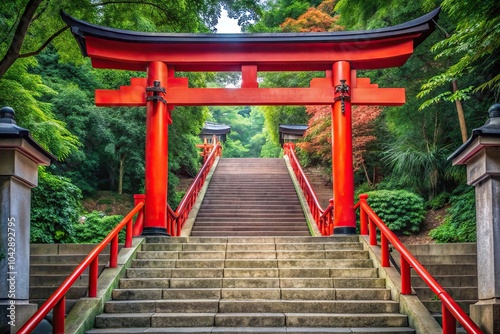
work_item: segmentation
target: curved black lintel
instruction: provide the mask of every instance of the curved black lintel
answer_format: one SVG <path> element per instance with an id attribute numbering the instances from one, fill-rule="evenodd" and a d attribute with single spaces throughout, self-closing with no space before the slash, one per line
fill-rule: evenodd
<path id="1" fill-rule="evenodd" d="M 413 41 L 415 47 L 423 41 L 435 28 L 435 22 L 439 15 L 440 7 L 418 18 L 395 26 L 370 30 L 354 31 L 321 32 L 299 33 L 254 33 L 220 34 L 174 33 L 149 33 L 123 30 L 100 26 L 76 19 L 61 10 L 61 17 L 70 27 L 84 54 L 87 55 L 84 37 L 89 36 L 110 40 L 132 43 L 148 43 L 171 44 L 187 43 L 192 44 L 225 43 L 325 43 L 366 41 L 400 37 L 415 34 L 421 35 Z"/>

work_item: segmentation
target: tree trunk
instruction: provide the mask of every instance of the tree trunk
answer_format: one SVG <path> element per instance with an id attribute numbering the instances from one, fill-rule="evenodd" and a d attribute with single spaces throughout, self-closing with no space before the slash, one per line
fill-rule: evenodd
<path id="1" fill-rule="evenodd" d="M 23 13 L 20 18 L 19 23 L 16 29 L 11 43 L 4 57 L 0 61 L 0 79 L 7 71 L 14 63 L 18 58 L 28 30 L 34 15 L 37 9 L 44 0 L 30 0 L 27 4 Z"/>
<path id="2" fill-rule="evenodd" d="M 461 131 L 462 141 L 464 143 L 467 141 L 468 137 L 465 119 L 464 113 L 461 101 L 457 99 L 458 100 L 455 100 L 456 107 Z M 458 89 L 457 81 L 453 79 L 452 84 L 452 90 L 454 94 Z"/>
<path id="3" fill-rule="evenodd" d="M 119 178 L 118 189 L 118 193 L 121 194 L 123 193 L 123 186 L 124 168 L 126 154 L 123 154 L 120 159 L 119 172 Z"/>

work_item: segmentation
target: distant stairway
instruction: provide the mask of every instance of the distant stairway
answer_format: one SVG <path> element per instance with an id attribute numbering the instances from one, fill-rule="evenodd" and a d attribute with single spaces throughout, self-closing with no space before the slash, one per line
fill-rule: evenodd
<path id="1" fill-rule="evenodd" d="M 221 159 L 214 173 L 191 232 L 191 236 L 305 236 L 310 235 L 303 211 L 297 196 L 296 191 L 286 167 L 284 159 L 235 158 Z"/>
<path id="2" fill-rule="evenodd" d="M 296 333 L 416 333 L 408 325 L 408 317 L 400 313 L 399 303 L 391 299 L 391 291 L 387 289 L 385 279 L 378 277 L 378 271 L 373 265 L 357 236 L 336 236 L 327 238 L 315 237 L 239 237 L 213 238 L 199 237 L 179 238 L 149 237 L 119 285 L 112 293 L 112 300 L 105 303 L 105 313 L 96 317 L 95 326 L 88 334 L 120 333 Z"/>

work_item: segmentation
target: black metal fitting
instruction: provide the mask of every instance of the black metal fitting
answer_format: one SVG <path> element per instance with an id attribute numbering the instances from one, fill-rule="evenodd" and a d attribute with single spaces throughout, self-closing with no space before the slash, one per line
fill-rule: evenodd
<path id="1" fill-rule="evenodd" d="M 335 87 L 335 95 L 334 100 L 336 101 L 340 100 L 342 104 L 342 114 L 346 113 L 345 112 L 345 100 L 350 100 L 350 88 L 346 83 L 346 81 L 347 80 L 344 79 L 340 80 L 341 84 L 336 86 Z"/>
<path id="2" fill-rule="evenodd" d="M 165 88 L 160 86 L 160 81 L 154 81 L 154 86 L 150 87 L 152 86 L 146 88 L 146 92 L 153 92 L 153 95 L 149 96 L 147 96 L 146 101 L 162 102 L 165 104 L 168 102 L 159 94 L 163 94 L 167 93 Z"/>

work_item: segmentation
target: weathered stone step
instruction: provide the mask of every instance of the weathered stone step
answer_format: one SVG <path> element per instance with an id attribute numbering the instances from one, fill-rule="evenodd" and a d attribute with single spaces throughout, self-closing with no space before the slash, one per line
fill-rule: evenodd
<path id="1" fill-rule="evenodd" d="M 213 236 L 243 236 L 241 237 L 248 236 L 259 236 L 263 234 L 270 236 L 299 236 L 308 235 L 310 231 L 284 231 L 280 230 L 276 231 L 271 230 L 261 231 L 263 230 L 249 231 L 215 231 L 217 232 L 209 231 L 198 231 L 192 230 L 191 235 L 194 236 L 206 237 Z"/>
<path id="2" fill-rule="evenodd" d="M 245 268 L 236 269 L 212 268 L 129 268 L 126 272 L 127 278 L 183 278 L 200 278 L 204 277 L 209 278 L 222 278 L 232 274 L 232 278 L 240 272 L 239 277 L 244 274 L 255 274 L 255 271 L 249 270 Z M 280 268 L 274 277 L 291 278 L 309 277 L 310 278 L 327 278 L 331 277 L 342 278 L 376 278 L 378 273 L 377 269 L 373 268 L 342 268 L 336 269 L 318 268 L 314 269 L 308 268 Z"/>
<path id="3" fill-rule="evenodd" d="M 477 275 L 462 275 L 458 276 L 450 275 L 432 275 L 442 286 L 447 287 L 477 287 Z M 412 287 L 427 287 L 427 284 L 418 276 L 412 276 Z"/>
<path id="4" fill-rule="evenodd" d="M 438 255 L 440 256 L 432 255 L 418 255 L 418 259 L 421 263 L 425 263 L 427 265 L 431 265 L 450 264 L 459 263 L 462 265 L 469 265 L 471 264 L 476 265 L 477 261 L 477 254 L 464 254 L 462 255 Z"/>
<path id="5" fill-rule="evenodd" d="M 274 250 L 281 251 L 322 250 L 362 250 L 363 248 L 359 242 L 339 242 L 317 243 L 282 243 L 266 242 L 256 243 L 252 242 L 246 243 L 210 243 L 197 243 L 193 244 L 189 243 L 147 243 L 142 245 L 142 252 L 137 253 L 140 254 L 150 251 L 170 251 L 174 252 L 189 251 L 224 251 L 253 250 L 258 249 L 262 251 L 270 251 Z"/>
<path id="6" fill-rule="evenodd" d="M 46 265 L 59 264 L 71 264 L 76 267 L 79 263 L 83 261 L 88 254 L 70 254 L 66 255 L 30 255 L 30 264 L 42 264 Z M 99 256 L 99 262 L 106 264 L 109 259 L 109 255 L 104 254 Z"/>
<path id="7" fill-rule="evenodd" d="M 197 228 L 197 232 L 211 232 L 216 234 L 218 231 L 225 232 L 235 231 L 242 232 L 251 231 L 263 233 L 267 233 L 264 231 L 275 231 L 273 232 L 281 231 L 285 232 L 304 231 L 309 231 L 308 227 L 304 224 L 298 225 L 294 224 L 282 225 L 284 226 L 274 224 L 272 225 L 253 225 L 243 224 L 239 226 L 235 225 L 215 226 L 208 226 L 201 224 L 196 223 L 194 226 Z"/>
<path id="8" fill-rule="evenodd" d="M 433 264 L 425 265 L 425 267 L 430 274 L 432 275 L 436 274 L 441 275 L 477 275 L 477 265 L 473 264 L 467 264 L 458 263 L 454 264 Z M 412 271 L 412 276 L 417 276 L 419 275 Z"/>
<path id="9" fill-rule="evenodd" d="M 478 287 L 449 287 L 445 289 L 450 295 L 453 299 L 458 300 L 472 300 L 477 299 L 478 293 Z M 428 288 L 418 287 L 413 287 L 418 297 L 422 300 L 431 300 L 435 298 L 435 294 Z"/>
<path id="10" fill-rule="evenodd" d="M 61 285 L 67 277 L 69 275 L 52 275 L 48 274 L 46 275 L 30 275 L 30 286 L 51 286 L 55 289 Z M 84 274 L 79 277 L 72 286 L 88 286 L 88 274 Z"/>
<path id="11" fill-rule="evenodd" d="M 49 275 L 58 274 L 67 276 L 73 272 L 77 265 L 78 264 L 53 264 L 49 265 L 43 264 L 31 264 L 30 267 L 30 275 Z M 99 272 L 103 272 L 102 271 L 106 265 L 100 262 L 99 265 Z M 89 269 L 87 268 L 84 272 L 84 274 L 88 274 Z"/>
<path id="12" fill-rule="evenodd" d="M 50 297 L 54 291 L 56 287 L 48 286 L 30 286 L 29 291 L 30 299 L 46 299 Z M 66 298 L 71 299 L 78 299 L 87 296 L 87 286 L 72 286 L 66 294 Z"/>
<path id="13" fill-rule="evenodd" d="M 309 250 L 287 251 L 265 250 L 260 251 L 244 250 L 228 250 L 226 251 L 156 251 L 138 252 L 137 259 L 258 259 L 344 259 L 369 259 L 368 251 L 358 250 Z"/>
<path id="14" fill-rule="evenodd" d="M 442 312 L 442 305 L 441 301 L 437 300 L 421 300 L 422 304 L 432 313 L 439 314 Z M 477 297 L 476 299 L 470 300 L 455 300 L 455 301 L 462 309 L 468 313 L 469 307 L 469 306 L 475 304 L 477 301 Z"/>
<path id="15" fill-rule="evenodd" d="M 180 300 L 172 299 L 141 301 L 129 301 L 125 300 L 121 301 L 113 301 L 105 303 L 105 312 L 109 314 L 124 313 L 240 313 L 244 313 L 251 309 L 253 313 L 322 313 L 328 314 L 333 313 L 343 314 L 350 313 L 362 313 L 366 314 L 375 313 L 397 313 L 399 309 L 399 303 L 392 301 L 350 301 L 328 300 L 272 300 L 272 298 L 266 298 L 266 300 L 238 300 L 224 299 L 220 300 L 212 299 L 186 299 Z M 244 290 L 222 290 L 222 295 L 226 292 L 231 295 L 235 292 L 238 294 L 244 294 Z"/>
<path id="16" fill-rule="evenodd" d="M 153 268 L 250 268 L 258 268 L 262 267 L 269 268 L 355 268 L 370 268 L 372 265 L 372 261 L 368 259 L 313 259 L 309 260 L 305 259 L 279 259 L 273 260 L 247 259 L 243 260 L 239 259 L 205 259 L 201 260 L 191 259 L 167 259 L 163 260 L 141 259 L 137 259 L 133 261 L 132 266 L 136 268 L 146 267 Z"/>
<path id="17" fill-rule="evenodd" d="M 303 313 L 124 313 L 122 314 L 103 314 L 96 317 L 95 326 L 99 328 L 106 328 L 129 327 L 133 328 L 150 327 L 210 327 L 214 326 L 221 327 L 339 327 L 408 327 L 407 317 L 400 314 L 357 314 Z"/>
<path id="18" fill-rule="evenodd" d="M 323 333 L 352 334 L 352 333 L 363 334 L 378 334 L 382 333 L 391 334 L 401 334 L 416 333 L 413 329 L 406 327 L 398 327 L 384 328 L 374 327 L 362 328 L 358 327 L 352 328 L 326 327 L 253 327 L 167 327 L 158 328 L 158 333 L 148 328 L 135 328 L 129 329 L 125 328 L 115 329 L 95 329 L 86 332 L 89 334 L 123 334 L 150 333 L 201 334 L 220 333 L 233 334 L 237 333 L 244 334 L 256 333 L 263 334 L 305 334 L 314 333 L 316 334 Z"/>
<path id="19" fill-rule="evenodd" d="M 214 217 L 213 215 L 201 216 L 199 218 L 196 222 L 196 224 L 200 222 L 210 222 L 233 223 L 238 222 L 242 223 L 246 222 L 247 223 L 264 222 L 269 224 L 273 224 L 277 222 L 298 223 L 302 223 L 305 225 L 304 221 L 304 217 L 302 213 L 295 215 L 291 215 L 284 217 L 265 216 L 259 217 L 240 217 L 236 218 L 233 216 L 220 216 Z"/>
<path id="20" fill-rule="evenodd" d="M 194 237 L 193 236 L 187 237 L 179 237 L 171 238 L 173 237 L 156 236 L 146 237 L 147 243 L 142 245 L 143 247 L 156 244 L 169 244 L 188 243 L 192 244 L 219 243 L 237 244 L 254 243 L 273 243 L 278 244 L 301 243 L 319 243 L 323 244 L 340 243 L 359 243 L 359 235 L 333 235 L 335 236 L 323 237 L 301 236 L 295 237 L 265 236 L 243 237 Z"/>
<path id="21" fill-rule="evenodd" d="M 271 288 L 323 288 L 327 289 L 338 288 L 385 288 L 385 280 L 378 278 L 342 278 L 320 277 L 307 278 L 289 277 L 279 277 L 279 271 L 275 270 L 261 269 L 262 270 L 247 271 L 243 270 L 237 271 L 225 271 L 226 277 L 222 278 L 218 277 L 213 277 L 209 278 L 203 277 L 173 277 L 169 278 L 153 277 L 148 279 L 138 278 L 124 278 L 120 279 L 120 289 L 170 288 L 212 288 L 256 288 L 260 289 Z M 255 277 L 243 275 L 249 273 L 255 275 Z"/>
<path id="22" fill-rule="evenodd" d="M 251 212 L 251 217 L 256 218 L 280 218 L 286 220 L 291 217 L 298 218 L 301 214 L 303 217 L 303 211 L 299 210 L 294 211 L 280 210 L 277 207 L 276 210 L 270 209 L 267 212 L 262 210 L 258 211 L 254 210 L 243 212 L 245 211 L 223 210 L 214 210 L 206 209 L 200 210 L 197 217 L 213 216 L 216 219 L 224 217 L 228 217 L 234 220 L 238 220 L 240 216 L 246 218 Z M 272 213 L 275 212 L 275 214 Z"/>

